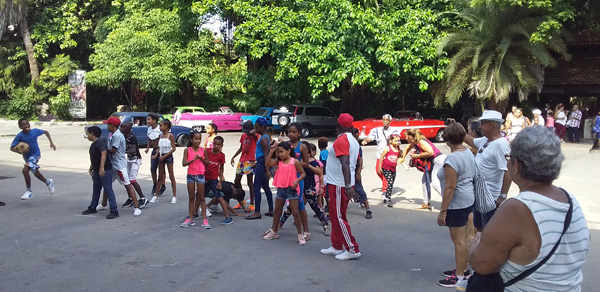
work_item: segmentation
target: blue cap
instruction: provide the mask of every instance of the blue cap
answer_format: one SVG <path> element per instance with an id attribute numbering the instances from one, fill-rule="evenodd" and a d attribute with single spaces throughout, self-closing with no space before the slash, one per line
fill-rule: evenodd
<path id="1" fill-rule="evenodd" d="M 263 117 L 259 117 L 256 121 L 256 125 L 257 124 L 261 126 L 266 127 L 268 124 L 267 120 Z"/>

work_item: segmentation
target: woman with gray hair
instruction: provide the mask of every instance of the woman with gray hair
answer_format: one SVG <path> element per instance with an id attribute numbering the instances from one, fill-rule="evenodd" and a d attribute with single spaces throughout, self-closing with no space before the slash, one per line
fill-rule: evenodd
<path id="1" fill-rule="evenodd" d="M 481 285 L 487 285 L 493 282 L 506 291 L 581 291 L 582 269 L 589 248 L 590 238 L 586 221 L 580 205 L 574 197 L 551 183 L 558 177 L 564 157 L 561 152 L 561 143 L 558 137 L 543 127 L 533 127 L 524 129 L 515 137 L 510 154 L 505 155 L 508 162 L 508 171 L 513 182 L 519 186 L 520 192 L 518 196 L 507 200 L 501 205 L 484 230 L 479 244 L 470 256 L 470 263 L 475 272 L 469 281 L 468 291 L 483 291 Z"/>

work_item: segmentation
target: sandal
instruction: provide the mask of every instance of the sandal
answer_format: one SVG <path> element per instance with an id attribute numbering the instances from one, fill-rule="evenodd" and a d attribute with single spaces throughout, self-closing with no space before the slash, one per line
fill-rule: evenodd
<path id="1" fill-rule="evenodd" d="M 245 218 L 246 220 L 250 220 L 261 219 L 262 217 L 261 215 L 255 216 L 251 215 L 247 215 Z"/>
<path id="2" fill-rule="evenodd" d="M 415 207 L 415 209 L 419 209 L 422 210 L 427 209 L 431 211 L 432 207 L 431 208 L 431 204 L 427 203 L 423 203 L 419 206 Z"/>
<path id="3" fill-rule="evenodd" d="M 329 236 L 331 235 L 331 231 L 329 227 L 327 226 L 322 227 L 324 228 L 324 236 Z"/>

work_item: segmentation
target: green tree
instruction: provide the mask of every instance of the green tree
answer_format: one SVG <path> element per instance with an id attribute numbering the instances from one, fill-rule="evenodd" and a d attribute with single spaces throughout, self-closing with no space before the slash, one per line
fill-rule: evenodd
<path id="1" fill-rule="evenodd" d="M 22 37 L 24 46 L 27 53 L 29 64 L 31 79 L 33 83 L 37 82 L 39 79 L 39 69 L 37 60 L 35 56 L 34 46 L 32 40 L 27 17 L 28 15 L 28 8 L 29 2 L 26 0 L 0 0 L 0 41 L 6 32 L 18 28 Z"/>
<path id="2" fill-rule="evenodd" d="M 452 56 L 441 83 L 434 89 L 435 101 L 439 105 L 445 102 L 453 105 L 462 97 L 465 89 L 470 96 L 482 101 L 490 101 L 492 108 L 496 104 L 507 99 L 510 93 L 516 92 L 521 100 L 526 99 L 530 93 L 540 91 L 542 86 L 543 68 L 555 66 L 556 61 L 552 51 L 564 57 L 569 58 L 565 44 L 561 39 L 556 37 L 546 43 L 534 42 L 530 41 L 532 35 L 544 20 L 536 9 L 513 6 L 503 7 L 491 2 L 465 9 L 458 15 L 470 25 L 464 28 L 453 31 L 441 41 L 438 53 L 443 56 L 444 51 Z"/>

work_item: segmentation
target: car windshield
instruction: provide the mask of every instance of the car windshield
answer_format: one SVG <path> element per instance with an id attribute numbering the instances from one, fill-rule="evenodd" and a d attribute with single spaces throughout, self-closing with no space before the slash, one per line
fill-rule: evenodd
<path id="1" fill-rule="evenodd" d="M 175 115 L 175 112 L 179 109 L 177 108 L 173 108 L 169 113 L 173 115 L 174 113 Z"/>
<path id="2" fill-rule="evenodd" d="M 269 112 L 269 110 L 267 109 L 262 108 L 258 109 L 258 110 L 255 115 L 258 116 L 267 117 Z"/>
<path id="3" fill-rule="evenodd" d="M 110 115 L 118 118 L 119 118 L 119 119 L 122 123 L 124 119 L 124 116 L 119 114 L 112 114 L 114 115 Z"/>

